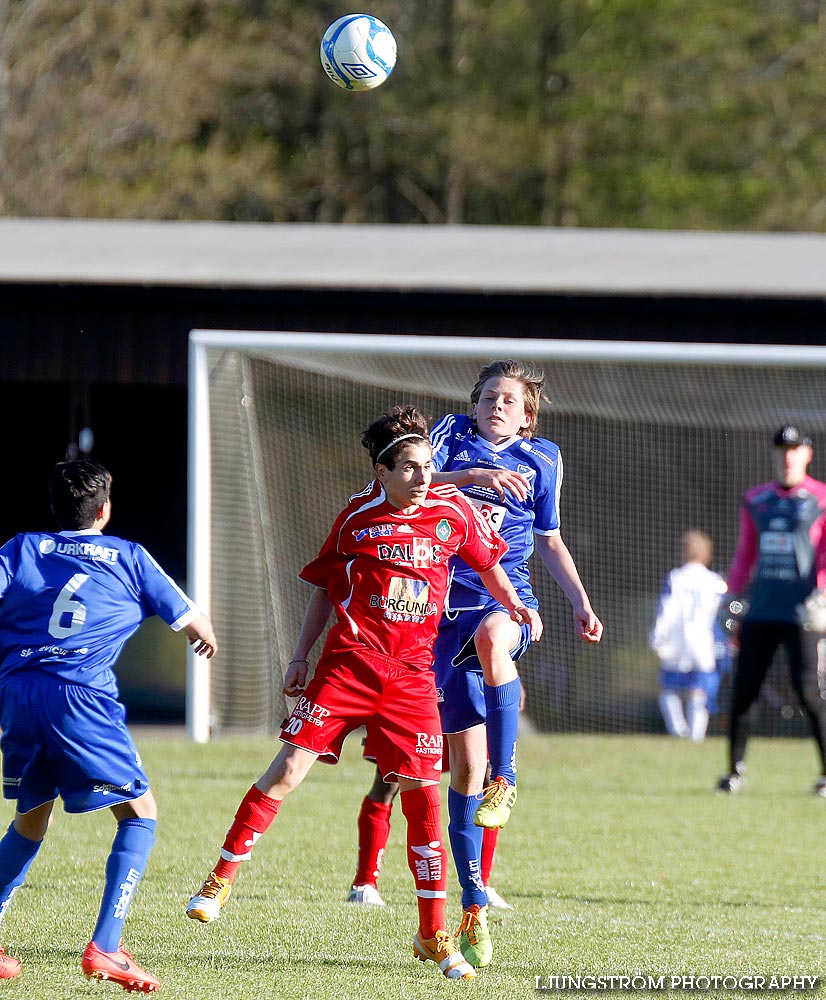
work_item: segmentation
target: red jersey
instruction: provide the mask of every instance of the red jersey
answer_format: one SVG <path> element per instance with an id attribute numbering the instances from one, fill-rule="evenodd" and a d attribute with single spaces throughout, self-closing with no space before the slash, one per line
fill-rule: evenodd
<path id="1" fill-rule="evenodd" d="M 327 591 L 338 618 L 328 637 L 325 649 L 365 647 L 416 667 L 429 668 L 432 662 L 432 649 L 444 605 L 451 556 L 457 554 L 478 573 L 492 569 L 507 550 L 507 545 L 475 507 L 451 484 L 432 485 L 421 505 L 408 515 L 388 503 L 384 490 L 377 481 L 352 499 L 339 515 L 317 557 L 300 572 L 299 578 Z"/>

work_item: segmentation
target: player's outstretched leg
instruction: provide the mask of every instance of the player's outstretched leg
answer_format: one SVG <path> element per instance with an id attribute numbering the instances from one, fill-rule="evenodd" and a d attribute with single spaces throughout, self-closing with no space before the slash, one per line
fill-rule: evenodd
<path id="1" fill-rule="evenodd" d="M 81 959 L 81 969 L 88 978 L 115 982 L 128 991 L 154 992 L 161 987 L 160 981 L 136 963 L 132 955 L 122 947 L 121 938 L 124 924 L 132 899 L 145 870 L 155 837 L 156 820 L 146 817 L 130 816 L 119 820 L 116 833 L 106 865 L 106 880 L 97 925 Z"/>
<path id="2" fill-rule="evenodd" d="M 503 827 L 507 822 L 517 797 L 516 782 L 516 751 L 521 685 L 521 680 L 517 677 L 501 685 L 484 684 L 488 752 L 493 780 L 484 791 L 482 800 L 474 817 L 474 823 L 481 827 Z"/>
<path id="3" fill-rule="evenodd" d="M 232 885 L 241 863 L 251 857 L 252 847 L 268 828 L 278 813 L 282 800 L 272 798 L 253 785 L 248 791 L 239 806 L 220 852 L 220 859 L 199 890 L 190 899 L 186 908 L 186 915 L 192 919 L 206 923 L 217 920 L 230 895 Z"/>

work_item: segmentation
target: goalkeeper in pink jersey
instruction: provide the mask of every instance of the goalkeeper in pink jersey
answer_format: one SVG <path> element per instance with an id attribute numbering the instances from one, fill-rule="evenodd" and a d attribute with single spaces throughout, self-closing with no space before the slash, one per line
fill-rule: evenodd
<path id="1" fill-rule="evenodd" d="M 442 837 L 439 786 L 442 767 L 442 731 L 431 664 L 433 644 L 444 603 L 451 557 L 460 553 L 519 625 L 526 624 L 534 641 L 542 635 L 540 614 L 524 605 L 498 563 L 508 546 L 473 506 L 451 485 L 431 487 L 432 452 L 424 419 L 413 407 L 398 407 L 374 421 L 362 435 L 375 469 L 376 483 L 354 497 L 338 517 L 318 555 L 300 573 L 301 579 L 315 587 L 284 681 L 283 693 L 298 700 L 280 733 L 284 746 L 244 797 L 224 841 L 217 864 L 187 907 L 187 916 L 203 922 L 215 921 L 228 898 L 238 869 L 277 814 L 284 798 L 299 785 L 319 756 L 333 764 L 349 731 L 364 725 L 383 778 L 399 782 L 402 810 L 406 818 L 408 862 L 416 887 L 420 925 L 413 939 L 413 952 L 421 961 L 433 960 L 448 979 L 474 979 L 475 973 L 445 929 L 447 856 Z M 334 610 L 336 615 L 311 681 L 307 658 Z"/>
<path id="2" fill-rule="evenodd" d="M 826 628 L 823 613 L 823 589 L 826 585 L 826 484 L 809 477 L 807 469 L 813 457 L 812 440 L 793 424 L 779 428 L 772 439 L 775 479 L 747 490 L 741 511 L 739 541 L 727 578 L 730 601 L 748 591 L 747 606 L 740 629 L 738 651 L 733 680 L 729 738 L 729 771 L 716 786 L 721 793 L 739 793 L 743 787 L 750 709 L 757 699 L 778 647 L 784 647 L 788 657 L 791 683 L 808 720 L 817 748 L 821 771 L 812 791 L 826 798 L 826 691 L 819 662 L 819 650 Z"/>

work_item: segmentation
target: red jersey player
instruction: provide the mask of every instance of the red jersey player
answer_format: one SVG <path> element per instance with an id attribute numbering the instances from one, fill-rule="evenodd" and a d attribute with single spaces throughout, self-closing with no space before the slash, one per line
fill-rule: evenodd
<path id="1" fill-rule="evenodd" d="M 380 771 L 387 780 L 398 781 L 407 828 L 408 863 L 415 880 L 420 924 L 413 941 L 414 954 L 423 961 L 433 960 L 450 980 L 476 976 L 445 929 L 447 855 L 443 844 L 438 783 L 442 766 L 442 732 L 431 660 L 447 586 L 450 558 L 457 553 L 478 572 L 493 596 L 507 608 L 514 621 L 528 624 L 535 642 L 543 632 L 539 613 L 524 606 L 498 562 L 508 547 L 470 503 L 451 485 L 431 487 L 432 463 L 426 423 L 414 407 L 397 407 L 376 419 L 363 433 L 362 442 L 369 451 L 378 483 L 352 498 L 337 518 L 317 557 L 302 570 L 300 578 L 315 586 L 283 685 L 284 694 L 299 699 L 281 731 L 282 749 L 243 798 L 212 873 L 187 906 L 187 915 L 206 923 L 216 919 L 227 900 L 240 863 L 250 857 L 251 847 L 273 821 L 285 796 L 298 786 L 319 756 L 335 763 L 347 733 L 364 724 Z M 334 610 L 337 620 L 329 632 L 312 680 L 307 685 L 308 655 Z"/>

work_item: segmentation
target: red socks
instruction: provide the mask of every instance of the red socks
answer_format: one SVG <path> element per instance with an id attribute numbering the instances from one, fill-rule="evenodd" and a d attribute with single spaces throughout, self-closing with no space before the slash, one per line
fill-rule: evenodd
<path id="1" fill-rule="evenodd" d="M 407 843 L 408 863 L 416 884 L 421 936 L 426 939 L 434 937 L 437 930 L 446 930 L 447 853 L 443 844 L 441 822 L 441 802 L 438 785 L 430 785 L 420 788 L 409 789 L 400 795 L 403 812 L 407 820 Z"/>
<path id="2" fill-rule="evenodd" d="M 483 833 L 482 846 L 480 864 L 481 869 L 480 873 L 483 884 L 487 887 L 490 882 L 490 878 L 493 866 L 496 847 L 500 828 L 484 828 Z"/>
<path id="3" fill-rule="evenodd" d="M 252 847 L 262 834 L 267 830 L 277 814 L 283 800 L 274 799 L 260 791 L 256 786 L 252 786 L 240 803 L 233 822 L 226 836 L 221 852 L 221 858 L 213 871 L 219 877 L 234 880 L 241 862 L 250 858 Z"/>
<path id="4" fill-rule="evenodd" d="M 358 854 L 357 869 L 353 884 L 358 885 L 370 884 L 375 886 L 390 834 L 390 817 L 393 803 L 374 802 L 367 795 L 363 801 L 358 818 Z"/>

